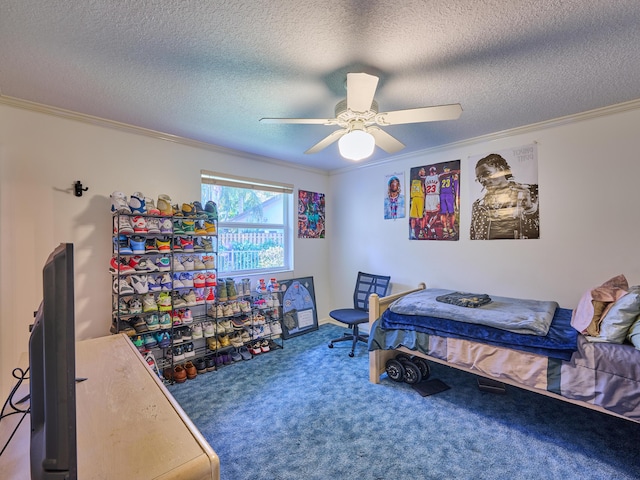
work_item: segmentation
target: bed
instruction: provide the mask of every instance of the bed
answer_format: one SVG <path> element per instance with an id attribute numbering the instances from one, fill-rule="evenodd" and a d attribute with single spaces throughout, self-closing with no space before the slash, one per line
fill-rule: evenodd
<path id="1" fill-rule="evenodd" d="M 371 383 L 379 383 L 388 360 L 401 352 L 469 372 L 482 377 L 538 393 L 635 422 L 640 424 L 640 350 L 626 340 L 620 343 L 599 341 L 575 329 L 576 312 L 547 302 L 539 308 L 535 304 L 536 316 L 548 317 L 547 326 L 540 327 L 536 322 L 515 322 L 518 326 L 515 333 L 491 326 L 491 315 L 487 316 L 485 311 L 492 304 L 501 303 L 502 297 L 489 297 L 494 301 L 476 308 L 464 308 L 459 303 L 451 307 L 443 305 L 446 301 L 431 302 L 435 298 L 444 299 L 443 293 L 458 294 L 457 292 L 428 289 L 422 282 L 417 288 L 381 298 L 374 294 L 369 298 L 369 370 Z M 640 334 L 640 322 L 636 309 L 640 307 L 640 291 L 634 297 L 633 309 L 626 303 L 621 310 Z M 439 312 L 444 308 L 455 312 L 461 310 L 469 317 L 485 315 L 490 321 L 458 321 L 454 315 Z M 426 305 L 430 302 L 436 305 L 433 315 L 421 315 L 422 311 L 414 311 L 414 304 Z M 582 301 L 590 310 L 587 315 L 594 318 L 592 288 Z M 618 308 L 622 294 L 616 294 L 611 302 L 604 302 L 613 315 L 612 305 Z M 631 335 L 629 326 L 625 325 L 625 334 Z"/>

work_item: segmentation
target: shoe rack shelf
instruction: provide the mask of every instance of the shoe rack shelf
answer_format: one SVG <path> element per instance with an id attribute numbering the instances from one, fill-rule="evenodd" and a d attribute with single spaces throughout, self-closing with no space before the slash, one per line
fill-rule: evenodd
<path id="1" fill-rule="evenodd" d="M 111 333 L 126 332 L 141 353 L 152 352 L 159 370 L 168 382 L 181 382 L 187 379 L 177 371 L 188 364 L 201 374 L 284 347 L 282 333 L 282 295 L 274 278 L 268 288 L 262 281 L 253 292 L 247 278 L 237 283 L 232 279 L 217 279 L 217 221 L 208 221 L 204 218 L 122 213 L 116 212 L 113 216 L 113 256 L 110 269 L 113 277 L 113 311 Z M 144 231 L 144 224 L 153 226 L 152 231 Z"/>

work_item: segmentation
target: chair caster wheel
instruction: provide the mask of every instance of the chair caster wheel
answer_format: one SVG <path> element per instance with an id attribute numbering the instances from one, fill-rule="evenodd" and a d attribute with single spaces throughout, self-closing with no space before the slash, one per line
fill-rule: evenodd
<path id="1" fill-rule="evenodd" d="M 333 348 L 334 346 L 331 342 L 329 345 L 328 343 L 328 348 Z"/>
<path id="2" fill-rule="evenodd" d="M 354 357 L 354 353 L 352 352 L 351 351 L 348 355 L 350 356 L 348 357 Z"/>

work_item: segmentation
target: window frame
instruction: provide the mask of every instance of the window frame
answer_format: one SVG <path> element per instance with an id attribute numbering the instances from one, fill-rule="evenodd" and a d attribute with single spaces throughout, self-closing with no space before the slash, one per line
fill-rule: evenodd
<path id="1" fill-rule="evenodd" d="M 266 229 L 283 230 L 284 265 L 280 267 L 274 267 L 229 271 L 218 271 L 218 276 L 265 275 L 289 271 L 293 271 L 293 244 L 294 185 L 290 184 L 243 177 L 204 170 L 201 170 L 201 186 L 208 185 L 265 191 L 283 194 L 282 211 L 283 223 L 259 223 L 218 221 L 218 236 L 223 228 L 237 229 Z M 203 204 L 209 199 L 201 198 Z"/>

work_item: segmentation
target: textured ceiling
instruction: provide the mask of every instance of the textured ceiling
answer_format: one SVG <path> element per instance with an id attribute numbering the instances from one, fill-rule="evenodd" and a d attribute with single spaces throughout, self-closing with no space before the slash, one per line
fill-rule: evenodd
<path id="1" fill-rule="evenodd" d="M 82 0 L 0 0 L 0 95 L 37 103 L 329 171 L 353 164 L 339 157 L 336 143 L 314 155 L 302 153 L 337 128 L 320 125 L 266 125 L 258 122 L 261 117 L 333 118 L 335 104 L 345 97 L 345 73 L 365 71 L 381 77 L 375 99 L 384 111 L 460 102 L 464 111 L 458 120 L 386 127 L 387 131 L 406 144 L 403 154 L 640 98 L 640 2 L 636 0 L 414 0 L 390 1 L 296 0 L 132 0 L 128 1 Z M 390 156 L 378 148 L 369 161 L 377 161 Z"/>

